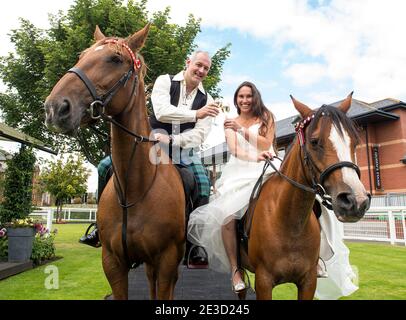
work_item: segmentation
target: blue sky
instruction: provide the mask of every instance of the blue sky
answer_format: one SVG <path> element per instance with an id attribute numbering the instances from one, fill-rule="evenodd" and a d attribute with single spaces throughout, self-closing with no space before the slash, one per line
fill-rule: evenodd
<path id="1" fill-rule="evenodd" d="M 201 24 L 202 30 L 195 41 L 199 47 L 212 53 L 229 42 L 232 44 L 230 58 L 226 61 L 220 85 L 224 99 L 230 103 L 235 89 L 243 80 L 253 81 L 261 91 L 265 104 L 273 111 L 278 121 L 296 113 L 289 98 L 290 93 L 299 100 L 314 108 L 326 103 L 330 103 L 343 99 L 353 90 L 355 99 L 371 103 L 388 97 L 406 101 L 406 48 L 404 20 L 406 9 L 406 1 L 402 0 L 308 0 L 253 0 L 249 1 L 235 0 L 149 0 L 147 6 L 151 13 L 170 5 L 172 22 L 182 25 L 186 23 L 189 13 L 202 20 Z M 12 50 L 6 33 L 18 26 L 18 17 L 27 18 L 40 28 L 48 28 L 48 13 L 55 13 L 60 9 L 66 11 L 74 1 L 70 0 L 14 0 L 6 3 L 0 13 L 0 56 Z M 0 91 L 4 89 L 0 83 Z"/>

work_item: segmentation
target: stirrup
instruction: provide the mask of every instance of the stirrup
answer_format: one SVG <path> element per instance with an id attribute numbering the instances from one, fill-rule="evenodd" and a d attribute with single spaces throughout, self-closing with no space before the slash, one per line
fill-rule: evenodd
<path id="1" fill-rule="evenodd" d="M 97 227 L 97 224 L 95 223 L 91 223 L 87 229 L 85 233 L 86 238 L 91 232 L 89 232 L 92 227 Z"/>
<path id="2" fill-rule="evenodd" d="M 328 278 L 328 274 L 326 265 L 324 261 L 320 256 L 316 267 L 317 269 L 317 278 Z M 323 264 L 323 267 L 320 263 L 320 260 Z"/>
<path id="3" fill-rule="evenodd" d="M 89 227 L 87 229 L 84 236 L 83 236 L 79 239 L 79 243 L 80 243 L 91 246 L 97 248 L 101 247 L 101 244 L 98 233 L 96 235 L 96 233 L 90 237 L 89 236 L 98 229 L 96 223 L 91 223 Z M 94 229 L 90 232 L 89 232 L 92 227 L 94 227 Z"/>
<path id="4" fill-rule="evenodd" d="M 188 269 L 208 269 L 208 263 L 207 259 L 208 259 L 206 250 L 203 249 L 205 248 L 196 245 L 192 245 L 189 251 L 187 256 L 186 265 Z M 193 249 L 201 247 L 205 252 L 206 256 L 206 263 L 198 264 L 191 264 L 190 262 L 191 254 L 193 250 Z"/>
<path id="5" fill-rule="evenodd" d="M 234 279 L 236 273 L 239 272 L 242 278 L 243 276 L 243 275 L 238 267 L 236 267 L 234 271 L 233 273 L 232 271 L 231 281 L 232 289 L 234 293 L 239 293 L 246 289 L 248 289 L 247 288 L 245 284 L 244 280 L 242 280 L 235 284 L 234 283 L 233 279 Z"/>

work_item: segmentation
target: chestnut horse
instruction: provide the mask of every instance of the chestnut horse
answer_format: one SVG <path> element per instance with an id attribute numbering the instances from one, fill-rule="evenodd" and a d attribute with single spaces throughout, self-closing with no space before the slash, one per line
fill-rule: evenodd
<path id="1" fill-rule="evenodd" d="M 181 178 L 173 164 L 162 165 L 150 160 L 150 151 L 154 149 L 154 141 L 148 139 L 151 131 L 147 115 L 143 80 L 146 68 L 138 52 L 144 45 L 149 30 L 148 26 L 126 39 L 110 38 L 105 37 L 97 26 L 94 35 L 96 43 L 83 52 L 74 68 L 64 75 L 55 86 L 45 102 L 46 116 L 46 123 L 49 128 L 67 134 L 74 134 L 79 127 L 100 118 L 111 122 L 111 145 L 114 174 L 104 190 L 99 202 L 97 220 L 102 246 L 102 263 L 104 271 L 111 287 L 114 299 L 128 299 L 128 272 L 134 264 L 145 263 L 150 289 L 150 299 L 173 299 L 174 289 L 178 276 L 178 267 L 184 254 L 185 232 L 185 200 Z"/>
<path id="2" fill-rule="evenodd" d="M 257 299 L 272 299 L 272 290 L 276 285 L 288 282 L 295 283 L 298 289 L 298 299 L 313 299 L 316 288 L 320 240 L 320 229 L 316 216 L 312 212 L 316 194 L 330 201 L 336 217 L 342 222 L 355 222 L 362 218 L 370 204 L 370 198 L 359 178 L 359 169 L 354 163 L 354 157 L 357 140 L 357 131 L 351 121 L 345 114 L 351 106 L 352 93 L 342 103 L 339 108 L 323 105 L 316 113 L 292 97 L 294 105 L 304 120 L 297 125 L 296 130 L 298 136 L 294 141 L 281 166 L 279 174 L 275 173 L 265 182 L 259 195 L 252 215 L 248 253 L 242 252 L 242 265 L 255 273 L 255 287 Z M 245 291 L 239 296 L 244 299 Z"/>

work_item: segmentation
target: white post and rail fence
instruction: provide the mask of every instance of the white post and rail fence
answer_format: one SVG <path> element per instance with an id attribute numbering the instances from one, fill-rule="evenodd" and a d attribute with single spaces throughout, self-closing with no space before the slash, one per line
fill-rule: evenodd
<path id="1" fill-rule="evenodd" d="M 406 245 L 406 206 L 387 206 L 385 207 L 374 207 L 369 210 L 361 220 L 355 223 L 344 223 L 344 240 L 350 240 L 372 241 L 387 242 L 393 244 L 397 244 Z M 62 220 L 67 222 L 76 223 L 90 223 L 96 221 L 97 212 L 97 208 L 67 208 L 62 210 Z M 38 219 L 45 223 L 48 230 L 52 230 L 52 225 L 55 220 L 56 208 L 44 207 L 39 210 L 34 211 L 30 216 Z"/>

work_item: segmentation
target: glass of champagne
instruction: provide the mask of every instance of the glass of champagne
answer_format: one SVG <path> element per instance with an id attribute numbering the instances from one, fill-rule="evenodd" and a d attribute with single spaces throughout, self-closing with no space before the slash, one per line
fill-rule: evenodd
<path id="1" fill-rule="evenodd" d="M 220 109 L 221 112 L 222 110 L 223 103 L 220 99 L 216 99 L 215 98 L 214 103 L 216 106 L 216 107 Z M 217 122 L 216 121 L 217 117 L 213 117 L 213 125 L 218 126 Z"/>

